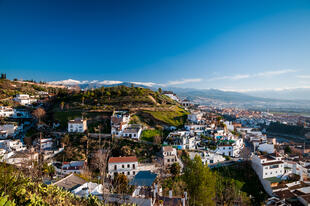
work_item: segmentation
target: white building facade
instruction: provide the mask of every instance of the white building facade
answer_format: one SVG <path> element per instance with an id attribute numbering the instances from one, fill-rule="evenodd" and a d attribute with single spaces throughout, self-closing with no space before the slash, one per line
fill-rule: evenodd
<path id="1" fill-rule="evenodd" d="M 87 120 L 76 118 L 78 119 L 70 120 L 68 123 L 68 132 L 72 133 L 74 132 L 78 133 L 82 133 L 86 131 L 87 129 Z"/>
<path id="2" fill-rule="evenodd" d="M 123 174 L 130 178 L 134 177 L 138 172 L 139 171 L 138 166 L 138 161 L 136 157 L 134 156 L 130 156 L 126 157 L 111 157 L 108 162 L 108 173 L 113 179 L 115 175 L 119 174 Z"/>

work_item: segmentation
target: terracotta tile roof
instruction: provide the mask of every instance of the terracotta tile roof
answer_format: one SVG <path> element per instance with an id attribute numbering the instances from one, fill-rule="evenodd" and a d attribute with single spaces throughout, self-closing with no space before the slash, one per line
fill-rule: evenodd
<path id="1" fill-rule="evenodd" d="M 174 149 L 170 146 L 164 146 L 163 149 L 164 152 L 172 152 L 173 150 Z"/>
<path id="2" fill-rule="evenodd" d="M 111 163 L 116 163 L 131 162 L 136 162 L 138 161 L 136 157 L 137 156 L 130 156 L 126 157 L 111 157 L 108 162 Z"/>

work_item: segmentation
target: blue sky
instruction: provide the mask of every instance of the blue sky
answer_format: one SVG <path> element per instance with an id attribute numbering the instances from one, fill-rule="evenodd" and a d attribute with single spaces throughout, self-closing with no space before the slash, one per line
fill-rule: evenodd
<path id="1" fill-rule="evenodd" d="M 97 1 L 91 0 L 26 0 L 0 0 L 0 72 L 6 72 L 10 79 L 16 78 L 55 81 L 67 79 L 104 81 L 106 80 L 153 83 L 164 86 L 203 88 L 215 88 L 238 91 L 293 88 L 310 88 L 310 1 L 265 0 L 225 1 L 172 0 L 166 1 L 156 0 L 132 1 L 122 0 Z"/>

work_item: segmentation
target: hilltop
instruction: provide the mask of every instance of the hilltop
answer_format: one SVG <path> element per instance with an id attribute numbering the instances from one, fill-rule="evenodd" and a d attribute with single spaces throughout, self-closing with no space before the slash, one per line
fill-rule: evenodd
<path id="1" fill-rule="evenodd" d="M 53 94 L 57 93 L 60 89 L 61 90 L 66 88 L 63 86 L 55 85 L 51 85 L 43 83 L 30 82 L 24 81 L 13 81 L 6 79 L 0 79 L 0 101 L 1 101 L 6 104 L 12 100 L 13 96 L 20 94 L 36 95 L 38 92 L 43 91 Z"/>
<path id="2" fill-rule="evenodd" d="M 138 123 L 154 127 L 158 126 L 162 127 L 169 126 L 179 126 L 183 125 L 186 119 L 187 112 L 175 101 L 165 95 L 163 95 L 158 91 L 154 91 L 148 88 L 136 87 L 133 86 L 129 87 L 121 85 L 122 86 L 108 87 L 100 87 L 100 88 L 83 91 L 76 91 L 69 93 L 60 92 L 53 101 L 52 115 L 54 119 L 57 120 L 65 127 L 68 120 L 79 116 L 85 115 L 89 120 L 90 125 L 97 123 L 101 121 L 104 125 L 108 125 L 107 121 L 104 123 L 105 119 L 110 116 L 113 111 L 118 110 L 125 110 L 130 111 L 133 115 L 132 121 Z"/>

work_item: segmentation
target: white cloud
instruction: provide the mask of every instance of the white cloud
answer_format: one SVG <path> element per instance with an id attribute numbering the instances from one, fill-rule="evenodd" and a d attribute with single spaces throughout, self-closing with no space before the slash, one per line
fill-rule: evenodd
<path id="1" fill-rule="evenodd" d="M 120 84 L 124 82 L 120 81 L 116 81 L 110 80 L 105 80 L 100 82 L 99 83 L 99 84 L 106 85 Z"/>
<path id="2" fill-rule="evenodd" d="M 237 80 L 250 78 L 259 77 L 270 77 L 283 74 L 289 73 L 296 72 L 296 70 L 288 69 L 284 69 L 286 70 L 277 70 L 264 72 L 252 74 L 240 74 L 229 76 L 225 76 L 215 77 L 208 80 L 208 81 L 223 80 Z"/>
<path id="3" fill-rule="evenodd" d="M 253 75 L 255 78 L 255 76 L 262 77 L 269 77 L 273 76 L 278 75 L 289 73 L 296 72 L 296 70 L 288 69 L 284 70 L 281 70 L 271 71 L 259 73 Z"/>
<path id="4" fill-rule="evenodd" d="M 250 77 L 250 75 L 244 74 L 246 75 L 242 75 L 238 74 L 239 75 L 227 76 L 216 77 L 209 79 L 209 81 L 222 80 L 236 80 L 245 79 Z"/>
<path id="5" fill-rule="evenodd" d="M 289 87 L 275 88 L 262 88 L 246 89 L 219 89 L 223 91 L 242 92 L 240 93 L 252 92 L 269 91 L 283 91 L 287 90 L 304 89 L 310 89 L 310 85 L 306 85 L 304 86 Z"/>
<path id="6" fill-rule="evenodd" d="M 310 79 L 310 75 L 300 75 L 296 76 L 297 78 L 304 79 Z"/>
<path id="7" fill-rule="evenodd" d="M 76 85 L 81 84 L 88 83 L 88 81 L 82 81 L 70 79 L 66 80 L 58 81 L 54 81 L 48 82 L 49 84 L 60 85 Z"/>
<path id="8" fill-rule="evenodd" d="M 180 80 L 170 81 L 168 83 L 164 84 L 165 86 L 178 85 L 189 83 L 200 82 L 203 80 L 199 78 L 194 78 L 192 79 L 184 79 Z"/>
<path id="9" fill-rule="evenodd" d="M 131 83 L 139 85 L 142 85 L 150 87 L 157 85 L 159 85 L 159 84 L 152 82 L 129 82 Z"/>

